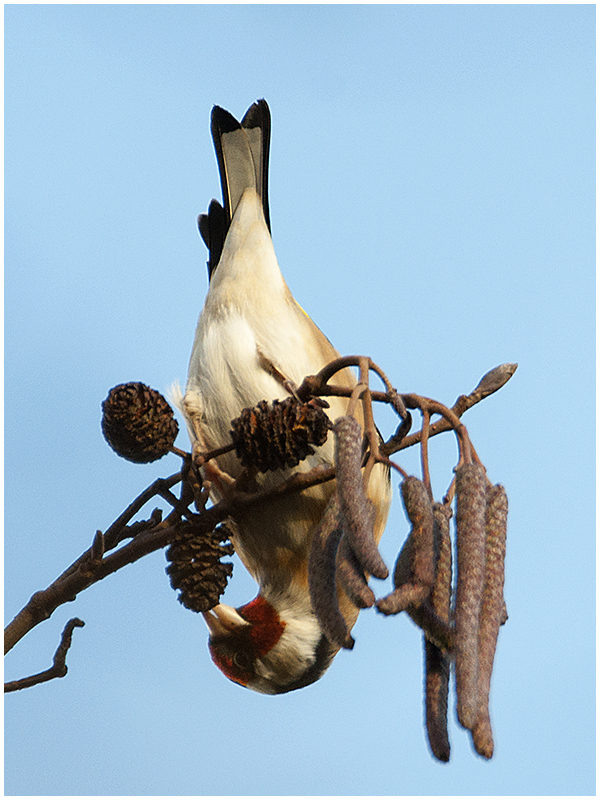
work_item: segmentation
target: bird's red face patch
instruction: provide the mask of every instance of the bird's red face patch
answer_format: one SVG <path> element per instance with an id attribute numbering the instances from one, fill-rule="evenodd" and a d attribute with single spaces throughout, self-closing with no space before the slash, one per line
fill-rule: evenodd
<path id="1" fill-rule="evenodd" d="M 285 624 L 271 605 L 259 595 L 249 603 L 237 610 L 241 617 L 251 624 L 224 636 L 216 636 L 210 639 L 209 648 L 213 661 L 229 679 L 243 686 L 247 686 L 255 678 L 254 665 L 255 660 L 265 655 L 277 644 L 285 628 Z"/>
<path id="2" fill-rule="evenodd" d="M 258 595 L 254 600 L 238 609 L 238 613 L 247 621 L 251 623 L 251 627 L 248 632 L 256 657 L 263 656 L 277 644 L 283 632 L 285 625 L 275 610 L 262 596 Z"/>

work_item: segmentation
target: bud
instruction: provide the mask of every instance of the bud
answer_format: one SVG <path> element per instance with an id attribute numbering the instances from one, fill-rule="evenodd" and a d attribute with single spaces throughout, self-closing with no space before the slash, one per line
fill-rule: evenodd
<path id="1" fill-rule="evenodd" d="M 484 398 L 499 390 L 511 378 L 519 365 L 515 363 L 505 363 L 487 372 L 482 378 L 475 389 L 471 394 Z"/>
<path id="2" fill-rule="evenodd" d="M 159 459 L 168 453 L 174 442 L 178 432 L 178 424 L 174 417 L 173 410 L 161 394 L 142 383 L 132 382 L 115 386 L 102 404 L 103 415 L 101 424 L 104 437 L 112 449 L 120 456 L 135 463 L 148 463 Z"/>

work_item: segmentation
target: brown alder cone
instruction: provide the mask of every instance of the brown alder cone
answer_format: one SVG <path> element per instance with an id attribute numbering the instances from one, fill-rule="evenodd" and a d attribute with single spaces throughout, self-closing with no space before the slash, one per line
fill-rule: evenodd
<path id="1" fill-rule="evenodd" d="M 271 404 L 264 400 L 259 402 L 257 406 L 244 409 L 238 418 L 233 420 L 231 433 L 237 455 L 243 466 L 256 468 L 261 472 L 294 467 L 308 456 L 314 454 L 315 448 L 322 445 L 326 440 L 331 423 L 318 400 L 312 400 L 307 403 L 302 403 L 292 396 L 282 401 L 274 400 Z"/>
<path id="2" fill-rule="evenodd" d="M 174 417 L 173 410 L 161 394 L 142 383 L 131 382 L 113 387 L 102 405 L 103 415 L 101 424 L 104 437 L 112 449 L 120 456 L 135 463 L 148 463 L 159 459 L 169 452 L 178 433 L 178 424 Z"/>
<path id="3" fill-rule="evenodd" d="M 170 562 L 166 569 L 172 588 L 179 591 L 178 600 L 187 608 L 195 612 L 209 611 L 218 604 L 220 596 L 224 593 L 228 580 L 232 573 L 233 566 L 230 562 L 223 563 L 220 559 L 235 552 L 231 543 L 223 544 L 229 537 L 229 530 L 222 524 L 209 533 L 199 532 L 193 522 L 181 521 L 177 527 L 177 532 L 172 543 L 166 551 L 166 558 Z"/>

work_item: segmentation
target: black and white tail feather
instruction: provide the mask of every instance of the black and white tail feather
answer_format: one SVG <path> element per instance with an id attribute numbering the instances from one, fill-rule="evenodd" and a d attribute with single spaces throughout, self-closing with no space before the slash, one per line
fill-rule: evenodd
<path id="1" fill-rule="evenodd" d="M 254 103 L 239 123 L 227 110 L 214 105 L 211 117 L 211 132 L 216 152 L 223 196 L 223 207 L 215 198 L 211 201 L 207 214 L 201 214 L 198 218 L 198 226 L 202 237 L 209 251 L 208 270 L 211 277 L 219 261 L 229 226 L 242 195 L 247 188 L 254 187 L 261 199 L 266 224 L 270 232 L 270 222 L 268 196 L 268 170 L 271 121 L 269 108 L 265 100 L 261 99 Z"/>

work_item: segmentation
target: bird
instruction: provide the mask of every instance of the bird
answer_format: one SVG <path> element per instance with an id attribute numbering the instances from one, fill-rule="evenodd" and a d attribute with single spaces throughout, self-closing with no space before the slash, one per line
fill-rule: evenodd
<path id="1" fill-rule="evenodd" d="M 268 176 L 271 118 L 268 104 L 263 98 L 252 104 L 240 122 L 225 109 L 214 105 L 211 116 L 211 132 L 218 163 L 224 203 L 212 199 L 207 212 L 198 217 L 198 227 L 208 250 L 209 287 L 196 328 L 185 391 L 180 401 L 195 452 L 208 452 L 230 441 L 231 422 L 244 409 L 262 401 L 284 400 L 307 377 L 341 355 L 293 297 L 280 271 L 272 242 L 268 192 Z M 221 603 L 203 614 L 209 630 L 209 651 L 215 663 L 231 681 L 264 694 L 282 694 L 311 684 L 324 674 L 340 647 L 327 640 L 312 609 L 308 585 L 308 559 L 312 538 L 334 489 L 333 480 L 236 514 L 231 523 L 231 540 L 238 557 L 259 586 L 258 596 L 238 609 Z M 214 502 L 225 498 L 231 482 L 240 476 L 243 468 L 232 451 L 205 463 L 203 469 Z M 378 463 L 370 476 L 368 495 L 376 510 L 374 537 L 378 543 L 384 529 L 391 500 L 388 470 Z M 318 465 L 333 465 L 334 447 L 331 436 L 294 469 L 305 472 Z M 349 630 L 355 624 L 359 610 L 339 587 L 339 605 Z M 287 468 L 255 476 L 260 488 L 273 487 L 295 470 Z M 332 420 L 346 413 L 348 399 L 332 397 L 326 410 Z M 336 384 L 353 389 L 357 382 L 353 371 L 346 369 L 336 375 Z"/>

